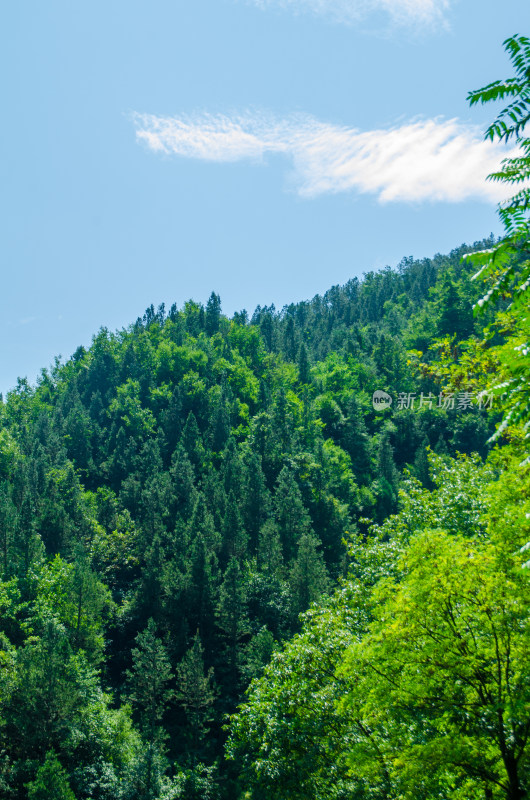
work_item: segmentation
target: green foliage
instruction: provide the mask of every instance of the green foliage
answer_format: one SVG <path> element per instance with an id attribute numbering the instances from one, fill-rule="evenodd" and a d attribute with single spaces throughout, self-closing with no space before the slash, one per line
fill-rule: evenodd
<path id="1" fill-rule="evenodd" d="M 528 467 L 513 481 L 507 468 L 517 464 L 517 454 L 501 452 L 485 467 L 477 457 L 455 460 L 430 455 L 433 492 L 410 478 L 402 495 L 402 511 L 370 529 L 369 539 L 359 534 L 352 539 L 350 577 L 330 601 L 305 616 L 303 631 L 274 656 L 262 678 L 252 683 L 247 701 L 233 717 L 227 753 L 241 762 L 252 797 L 303 798 L 426 798 L 438 796 L 460 798 L 523 798 L 528 788 L 530 761 L 527 748 L 528 720 L 528 614 L 530 586 L 519 550 L 530 530 L 527 514 Z"/>
<path id="2" fill-rule="evenodd" d="M 469 312 L 478 295 L 461 260 L 464 246 L 445 257 L 404 262 L 282 310 L 258 307 L 251 320 L 243 311 L 227 319 L 214 292 L 205 307 L 190 300 L 182 309 L 151 306 L 131 327 L 114 333 L 103 329 L 67 361 L 43 372 L 35 388 L 21 380 L 0 408 L 0 795 L 23 798 L 52 749 L 74 795 L 81 800 L 192 797 L 232 798 L 240 790 L 262 792 L 260 780 L 248 787 L 239 783 L 239 765 L 223 762 L 225 715 L 233 714 L 250 682 L 278 695 L 263 751 L 274 766 L 260 766 L 270 795 L 343 798 L 367 789 L 348 774 L 347 755 L 353 722 L 339 707 L 335 671 L 346 643 L 368 630 L 370 591 L 384 575 L 399 578 L 401 558 L 416 525 L 440 526 L 470 537 L 491 535 L 482 515 L 484 487 L 489 479 L 478 458 L 438 461 L 426 449 L 454 456 L 456 450 L 487 452 L 484 442 L 495 424 L 484 411 L 457 415 L 438 409 L 373 411 L 373 390 L 429 392 L 435 378 L 418 370 L 406 347 L 425 343 L 425 362 L 434 370 L 429 348 L 442 333 L 460 336 L 480 333 Z M 349 568 L 356 581 L 329 599 Z M 510 532 L 525 521 L 510 505 Z M 290 695 L 279 686 L 286 673 L 292 676 Z M 310 709 L 314 692 L 320 714 L 318 720 Z M 273 731 L 281 730 L 281 749 L 276 747 Z M 279 719 L 286 702 L 293 717 Z M 422 484 L 403 474 L 407 466 Z"/>
<path id="3" fill-rule="evenodd" d="M 373 740 L 381 758 L 375 759 L 370 742 L 361 740 L 352 747 L 348 760 L 353 775 L 369 776 L 372 783 L 405 797 L 429 797 L 439 790 L 455 798 L 481 797 L 484 784 L 497 796 L 524 797 L 530 770 L 526 744 L 528 729 L 528 629 L 526 625 L 530 584 L 517 568 L 517 559 L 502 560 L 492 544 L 472 545 L 468 539 L 438 531 L 427 531 L 413 538 L 399 567 L 404 574 L 400 581 L 384 580 L 375 589 L 372 600 L 374 619 L 366 636 L 347 651 L 343 673 L 349 687 L 344 702 Z"/>
<path id="4" fill-rule="evenodd" d="M 126 672 L 130 689 L 129 696 L 134 708 L 138 710 L 143 731 L 150 741 L 154 741 L 158 726 L 162 718 L 167 704 L 173 693 L 167 686 L 172 676 L 170 663 L 163 644 L 156 635 L 156 623 L 150 618 L 146 629 L 137 635 L 135 640 L 137 645 L 132 651 L 133 664 L 131 669 Z"/>
<path id="5" fill-rule="evenodd" d="M 75 564 L 69 564 L 57 555 L 54 559 L 44 565 L 38 576 L 36 584 L 36 612 L 38 616 L 33 625 L 38 625 L 42 621 L 53 619 L 64 625 L 72 645 L 76 649 L 81 648 L 96 663 L 101 656 L 104 644 L 102 630 L 102 611 L 111 605 L 110 596 L 106 588 L 91 570 L 84 557 L 80 555 Z"/>
<path id="6" fill-rule="evenodd" d="M 6 478 L 12 468 L 17 452 L 16 445 L 6 428 L 2 430 L 0 430 L 0 479 Z"/>
<path id="7" fill-rule="evenodd" d="M 530 174 L 530 139 L 523 134 L 530 119 L 530 39 L 520 35 L 509 38 L 503 43 L 515 70 L 515 77 L 502 81 L 496 81 L 481 89 L 470 93 L 468 98 L 471 104 L 511 99 L 486 131 L 486 138 L 508 142 L 513 139 L 521 154 L 504 159 L 501 170 L 490 175 L 490 179 L 507 184 L 517 189 L 516 194 L 499 206 L 499 215 L 505 229 L 505 237 L 495 247 L 469 257 L 477 271 L 473 279 L 481 277 L 489 283 L 488 292 L 476 303 L 477 312 L 505 298 L 509 299 L 508 310 L 515 326 L 506 344 L 499 352 L 503 371 L 502 380 L 493 387 L 497 394 L 507 394 L 506 415 L 496 434 L 496 438 L 510 425 L 523 422 L 526 430 L 530 424 L 530 357 L 529 344 L 530 332 L 527 312 L 530 299 L 530 220 L 528 215 L 530 207 L 530 189 L 527 184 Z"/>
<path id="8" fill-rule="evenodd" d="M 45 761 L 38 771 L 35 781 L 28 784 L 28 800 L 75 800 L 75 796 L 69 785 L 67 774 L 54 753 L 51 751 L 47 753 Z"/>
<path id="9" fill-rule="evenodd" d="M 290 581 L 297 611 L 302 612 L 306 610 L 311 603 L 319 599 L 321 595 L 325 593 L 329 585 L 329 580 L 322 554 L 317 551 L 318 541 L 314 535 L 305 532 L 301 535 L 298 545 L 298 552 L 291 571 Z"/>
<path id="10" fill-rule="evenodd" d="M 358 608 L 358 591 L 353 587 L 347 587 L 335 595 L 327 606 L 307 612 L 303 631 L 289 642 L 283 651 L 274 655 L 263 676 L 252 683 L 247 701 L 233 718 L 227 752 L 230 759 L 237 759 L 242 765 L 245 782 L 252 787 L 251 796 L 257 798 L 297 798 L 309 800 L 323 800 L 327 798 L 345 798 L 354 788 L 343 762 L 350 737 L 350 721 L 338 704 L 345 689 L 344 681 L 335 679 L 335 672 L 344 651 L 359 623 Z"/>
<path id="11" fill-rule="evenodd" d="M 204 651 L 197 631 L 191 646 L 177 668 L 178 690 L 176 697 L 186 713 L 191 728 L 192 752 L 196 754 L 208 730 L 208 725 L 212 720 L 212 707 L 215 697 L 215 693 L 212 685 L 213 679 L 213 667 L 209 669 L 205 675 L 204 658 Z"/>

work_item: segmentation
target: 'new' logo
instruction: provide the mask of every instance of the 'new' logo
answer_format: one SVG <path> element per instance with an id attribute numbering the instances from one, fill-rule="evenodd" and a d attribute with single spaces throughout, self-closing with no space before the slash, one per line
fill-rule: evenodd
<path id="1" fill-rule="evenodd" d="M 392 397 L 386 392 L 382 390 L 376 390 L 373 394 L 372 401 L 374 409 L 378 411 L 383 410 L 390 407 L 392 403 Z"/>

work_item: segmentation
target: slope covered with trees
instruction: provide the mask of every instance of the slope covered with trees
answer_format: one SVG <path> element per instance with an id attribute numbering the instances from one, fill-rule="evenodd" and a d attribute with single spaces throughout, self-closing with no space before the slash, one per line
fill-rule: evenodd
<path id="1" fill-rule="evenodd" d="M 505 42 L 517 75 L 507 81 L 498 81 L 470 95 L 471 102 L 514 98 L 489 129 L 486 135 L 508 141 L 513 137 L 521 148 L 521 157 L 508 158 L 493 179 L 515 184 L 520 190 L 499 209 L 507 235 L 491 247 L 465 258 L 479 269 L 473 277 L 487 279 L 486 293 L 474 303 L 478 320 L 495 311 L 479 337 L 443 337 L 430 346 L 427 358 L 418 354 L 418 369 L 425 378 L 444 380 L 449 387 L 471 390 L 484 380 L 502 401 L 503 420 L 490 440 L 503 444 L 482 463 L 478 457 L 428 455 L 432 487 L 424 487 L 411 475 L 402 485 L 399 512 L 352 540 L 349 576 L 329 599 L 305 614 L 302 630 L 272 660 L 261 679 L 252 682 L 247 701 L 233 718 L 228 753 L 240 762 L 252 798 L 425 798 L 469 799 L 526 798 L 530 787 L 530 689 L 528 678 L 530 665 L 529 592 L 530 483 L 528 378 L 529 372 L 528 311 L 530 307 L 528 210 L 529 205 L 530 144 L 523 131 L 530 118 L 530 40 L 516 36 Z"/>
<path id="2" fill-rule="evenodd" d="M 131 327 L 114 333 L 101 329 L 90 345 L 42 374 L 35 388 L 22 379 L 0 404 L 0 792 L 4 798 L 148 799 L 261 797 L 276 798 L 523 797 L 527 787 L 528 689 L 528 581 L 522 567 L 528 534 L 528 466 L 524 467 L 524 408 L 504 420 L 498 451 L 487 441 L 518 399 L 522 344 L 527 317 L 511 301 L 510 288 L 525 293 L 525 250 L 509 251 L 507 282 L 478 317 L 472 314 L 483 293 L 472 259 L 504 258 L 505 243 L 489 239 L 432 259 L 404 259 L 398 267 L 364 275 L 307 302 L 226 317 L 214 292 L 205 307 L 189 300 L 182 308 L 151 307 Z M 481 394 L 500 370 L 513 392 L 508 409 Z M 371 401 L 376 389 L 392 395 L 392 406 L 378 410 Z"/>
<path id="3" fill-rule="evenodd" d="M 425 447 L 441 453 L 487 451 L 485 441 L 495 428 L 486 410 L 414 406 L 378 414 L 370 400 L 375 389 L 414 394 L 439 390 L 431 376 L 423 377 L 408 350 L 447 335 L 462 335 L 450 323 L 453 295 L 467 312 L 466 335 L 473 330 L 471 303 L 474 289 L 461 263 L 462 247 L 448 257 L 401 264 L 280 312 L 258 309 L 249 322 L 244 312 L 229 319 L 222 315 L 218 296 L 213 293 L 206 307 L 189 301 L 182 310 L 150 307 L 127 331 L 99 331 L 89 349 L 79 348 L 70 360 L 44 372 L 34 389 L 22 380 L 1 405 L 1 557 L 3 604 L 2 778 L 7 796 L 24 797 L 24 786 L 38 783 L 42 770 L 51 771 L 80 798 L 116 796 L 157 797 L 166 783 L 189 795 L 215 783 L 222 793 L 230 775 L 222 764 L 224 716 L 233 711 L 250 679 L 259 675 L 275 649 L 299 629 L 298 614 L 331 590 L 348 568 L 347 540 L 366 529 L 367 518 L 381 522 L 396 508 L 403 468 L 430 486 Z"/>

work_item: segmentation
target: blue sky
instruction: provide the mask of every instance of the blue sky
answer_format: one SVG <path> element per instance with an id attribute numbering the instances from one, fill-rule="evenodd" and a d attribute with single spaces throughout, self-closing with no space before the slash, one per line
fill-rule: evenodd
<path id="1" fill-rule="evenodd" d="M 212 289 L 220 293 L 225 313 L 308 298 L 369 269 L 397 264 L 403 256 L 424 257 L 500 232 L 495 212 L 498 190 L 483 180 L 502 156 L 498 148 L 482 143 L 482 132 L 495 109 L 467 107 L 466 92 L 511 72 L 501 41 L 515 33 L 529 34 L 527 0 L 216 0 L 90 0 L 27 0 L 3 6 L 0 29 L 0 67 L 4 75 L 1 186 L 0 392 L 13 388 L 18 375 L 34 379 L 58 354 L 66 358 L 102 326 L 114 329 L 129 325 L 152 303 L 181 304 L 190 297 L 205 303 Z"/>

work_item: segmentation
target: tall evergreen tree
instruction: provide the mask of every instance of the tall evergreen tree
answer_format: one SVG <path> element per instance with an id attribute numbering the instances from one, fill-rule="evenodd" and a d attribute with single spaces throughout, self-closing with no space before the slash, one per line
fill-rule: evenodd
<path id="1" fill-rule="evenodd" d="M 176 698 L 185 711 L 191 730 L 191 744 L 194 761 L 199 755 L 208 731 L 208 726 L 212 719 L 212 708 L 215 697 L 215 691 L 213 687 L 213 670 L 211 666 L 206 672 L 204 664 L 204 652 L 198 631 L 194 637 L 193 642 L 176 668 L 178 688 Z"/>
<path id="2" fill-rule="evenodd" d="M 195 470 L 200 472 L 202 468 L 205 451 L 198 425 L 194 414 L 191 410 L 187 418 L 182 434 L 180 442 L 187 453 L 189 459 Z"/>
<path id="3" fill-rule="evenodd" d="M 245 473 L 242 503 L 242 514 L 244 527 L 248 534 L 251 552 L 255 554 L 258 544 L 260 527 L 265 523 L 271 512 L 271 497 L 266 485 L 265 477 L 261 465 L 261 458 L 251 450 L 247 455 L 245 461 Z"/>
<path id="4" fill-rule="evenodd" d="M 168 684 L 172 677 L 171 665 L 162 641 L 156 636 L 157 630 L 154 620 L 150 618 L 146 629 L 138 634 L 135 640 L 137 646 L 132 649 L 132 667 L 126 673 L 129 689 L 128 695 L 138 714 L 142 731 L 150 744 L 155 743 L 161 736 L 160 724 L 168 702 L 171 698 L 173 693 Z"/>
<path id="5" fill-rule="evenodd" d="M 305 343 L 302 342 L 299 349 L 298 358 L 299 381 L 303 384 L 309 384 L 311 380 L 310 367 L 307 350 Z"/>
<path id="6" fill-rule="evenodd" d="M 221 313 L 221 303 L 220 296 L 214 292 L 212 292 L 206 305 L 205 322 L 205 327 L 206 331 L 210 336 L 218 332 Z"/>
<path id="7" fill-rule="evenodd" d="M 248 542 L 248 536 L 243 527 L 243 523 L 239 511 L 234 494 L 231 491 L 228 497 L 227 507 L 222 532 L 222 551 L 225 564 L 234 556 L 239 562 L 244 558 L 247 552 Z"/>
<path id="8" fill-rule="evenodd" d="M 298 550 L 296 558 L 291 569 L 290 580 L 298 612 L 305 611 L 311 603 L 317 600 L 331 586 L 322 554 L 318 552 L 319 542 L 313 533 L 304 532 L 298 543 Z"/>
<path id="9" fill-rule="evenodd" d="M 308 533 L 311 529 L 310 515 L 304 505 L 300 491 L 296 483 L 293 473 L 288 468 L 284 466 L 278 478 L 274 500 L 275 517 L 282 544 L 284 557 L 288 563 L 295 555 L 298 542 L 303 533 Z"/>
<path id="10" fill-rule="evenodd" d="M 229 563 L 224 576 L 220 591 L 217 609 L 217 623 L 222 632 L 225 645 L 225 669 L 226 677 L 224 681 L 228 697 L 235 697 L 239 688 L 241 659 L 241 642 L 249 630 L 243 579 L 239 565 L 236 559 L 232 558 Z"/>

